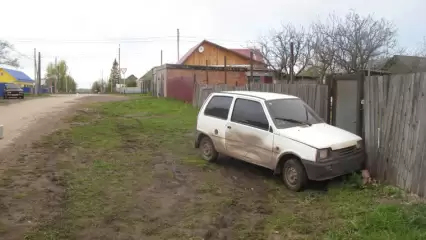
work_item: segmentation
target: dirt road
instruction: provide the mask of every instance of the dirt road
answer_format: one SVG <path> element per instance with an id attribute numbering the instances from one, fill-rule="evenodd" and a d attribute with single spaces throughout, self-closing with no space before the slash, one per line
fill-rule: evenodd
<path id="1" fill-rule="evenodd" d="M 0 106 L 0 124 L 4 125 L 5 130 L 4 139 L 0 139 L 0 239 L 26 239 L 25 235 L 28 230 L 33 228 L 55 216 L 51 209 L 59 203 L 58 198 L 62 196 L 63 190 L 61 186 L 62 173 L 58 169 L 57 163 L 58 159 L 54 149 L 41 137 L 69 125 L 67 119 L 78 111 L 85 109 L 87 103 L 122 100 L 126 98 L 120 96 L 106 95 L 59 95 L 50 97 L 15 102 Z M 49 239 L 47 236 L 40 239 Z"/>
<path id="2" fill-rule="evenodd" d="M 89 95 L 57 95 L 57 96 L 35 99 L 28 101 L 22 101 L 17 103 L 0 106 L 0 125 L 4 125 L 4 138 L 0 140 L 0 151 L 6 146 L 10 144 L 34 123 L 41 119 L 56 118 L 55 115 L 65 111 L 81 99 Z"/>

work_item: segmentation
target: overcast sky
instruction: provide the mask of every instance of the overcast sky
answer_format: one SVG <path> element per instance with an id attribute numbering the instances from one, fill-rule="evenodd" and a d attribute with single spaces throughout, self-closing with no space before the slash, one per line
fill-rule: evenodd
<path id="1" fill-rule="evenodd" d="M 0 38 L 9 41 L 22 54 L 20 58 L 21 70 L 34 78 L 33 48 L 42 53 L 42 75 L 44 75 L 46 64 L 54 61 L 55 57 L 66 60 L 69 66 L 71 75 L 75 78 L 80 87 L 90 87 L 91 83 L 102 77 L 102 71 L 105 78 L 109 75 L 113 60 L 118 57 L 118 45 L 121 44 L 121 67 L 127 67 L 126 76 L 133 74 L 140 78 L 150 67 L 160 64 L 160 50 L 163 49 L 163 62 L 175 63 L 177 59 L 176 28 L 180 29 L 181 36 L 180 55 L 184 55 L 188 49 L 203 39 L 210 40 L 226 47 L 245 47 L 249 41 L 256 40 L 259 36 L 279 27 L 281 23 L 292 23 L 296 25 L 307 25 L 313 20 L 326 17 L 333 12 L 342 16 L 352 9 L 361 14 L 373 13 L 377 18 L 384 17 L 393 21 L 399 30 L 398 40 L 401 47 L 414 48 L 418 46 L 426 34 L 425 21 L 426 0 L 356 0 L 300 0 L 296 1 L 280 0 L 129 0 L 112 1 L 86 0 L 63 1 L 43 0 L 5 0 L 1 2 L 2 14 L 2 22 Z"/>

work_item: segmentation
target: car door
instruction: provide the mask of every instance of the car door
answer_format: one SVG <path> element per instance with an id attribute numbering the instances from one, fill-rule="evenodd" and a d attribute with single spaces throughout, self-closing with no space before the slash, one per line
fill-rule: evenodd
<path id="1" fill-rule="evenodd" d="M 226 151 L 232 156 L 261 166 L 268 167 L 272 159 L 273 134 L 269 130 L 270 125 L 265 113 L 262 103 L 259 101 L 242 98 L 236 98 L 233 107 L 230 120 L 226 127 L 225 143 Z"/>
<path id="2" fill-rule="evenodd" d="M 205 108 L 200 111 L 202 111 L 199 115 L 197 122 L 197 129 L 206 134 L 211 138 L 215 147 L 218 152 L 223 153 L 225 152 L 225 131 L 229 113 L 233 100 L 233 96 L 219 95 L 213 95 L 208 101 Z"/>

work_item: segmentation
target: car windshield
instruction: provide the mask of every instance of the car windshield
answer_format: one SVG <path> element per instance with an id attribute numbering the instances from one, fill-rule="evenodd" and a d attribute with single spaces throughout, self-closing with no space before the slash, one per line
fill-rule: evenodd
<path id="1" fill-rule="evenodd" d="M 20 89 L 20 86 L 19 86 L 15 84 L 5 84 L 6 88 L 9 89 Z"/>
<path id="2" fill-rule="evenodd" d="M 300 99 L 282 99 L 272 100 L 266 101 L 266 105 L 271 117 L 275 124 L 277 128 L 286 128 L 303 125 L 310 125 L 319 123 L 323 122 L 319 116 L 305 103 Z"/>

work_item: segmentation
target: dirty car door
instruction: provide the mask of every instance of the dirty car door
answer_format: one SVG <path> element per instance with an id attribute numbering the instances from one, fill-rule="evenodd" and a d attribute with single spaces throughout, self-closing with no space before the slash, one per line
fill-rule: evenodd
<path id="1" fill-rule="evenodd" d="M 230 109 L 234 97 L 217 95 L 212 97 L 210 101 L 205 108 L 204 113 L 199 116 L 197 128 L 201 130 L 211 138 L 214 144 L 217 151 L 221 153 L 225 152 L 225 129 Z"/>
<path id="2" fill-rule="evenodd" d="M 269 167 L 270 165 L 272 155 L 273 135 L 269 130 L 269 123 L 265 114 L 263 107 L 260 102 L 241 98 L 236 98 L 230 121 L 227 124 L 225 145 L 228 154 L 237 158 L 262 166 Z"/>

